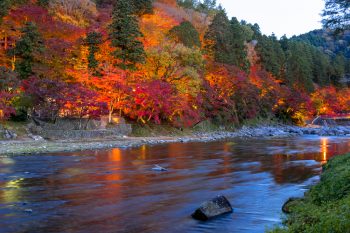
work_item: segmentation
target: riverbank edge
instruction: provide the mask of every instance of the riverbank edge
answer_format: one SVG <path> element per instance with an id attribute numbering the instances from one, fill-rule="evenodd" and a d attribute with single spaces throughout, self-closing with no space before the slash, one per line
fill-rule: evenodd
<path id="1" fill-rule="evenodd" d="M 337 156 L 329 160 L 323 167 L 320 181 L 309 189 L 302 198 L 291 198 L 283 205 L 282 210 L 287 214 L 283 219 L 283 227 L 278 226 L 271 230 L 266 231 L 272 233 L 315 232 L 333 232 L 338 233 L 348 232 L 350 228 L 350 181 L 348 178 L 350 175 L 350 152 L 348 154 Z"/>
<path id="2" fill-rule="evenodd" d="M 259 126 L 244 126 L 240 129 L 233 132 L 227 131 L 205 132 L 195 132 L 186 136 L 168 136 L 146 137 L 119 137 L 111 139 L 70 140 L 50 140 L 52 141 L 42 140 L 37 141 L 31 140 L 24 140 L 0 141 L 0 155 L 4 156 L 15 155 L 26 155 L 50 153 L 68 152 L 72 152 L 92 150 L 99 150 L 117 148 L 130 148 L 139 147 L 143 145 L 154 145 L 172 143 L 206 142 L 223 140 L 227 139 L 242 138 L 248 139 L 251 138 L 281 138 L 307 135 L 328 136 L 350 136 L 350 127 L 325 128 L 313 127 L 302 127 L 286 125 L 275 125 L 271 126 L 267 125 L 261 125 Z"/>

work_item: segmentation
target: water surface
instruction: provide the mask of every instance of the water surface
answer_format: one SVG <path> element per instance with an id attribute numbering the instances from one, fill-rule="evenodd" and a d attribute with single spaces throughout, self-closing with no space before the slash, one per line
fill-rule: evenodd
<path id="1" fill-rule="evenodd" d="M 265 140 L 240 140 L 206 143 L 171 144 L 155 146 L 143 146 L 135 149 L 116 149 L 112 150 L 30 156 L 0 157 L 0 233 L 25 232 L 41 233 L 54 232 L 97 232 L 126 232 L 130 233 L 151 232 L 262 232 L 276 224 L 280 224 L 281 206 L 290 196 L 302 196 L 309 186 L 317 182 L 321 169 L 321 164 L 333 156 L 350 152 L 350 138 L 344 138 L 300 137 L 302 138 Z M 234 206 L 234 213 L 206 222 L 194 221 L 189 215 L 203 202 L 220 194 L 225 195 Z M 150 170 L 155 163 L 167 168 L 168 172 L 157 172 Z"/>

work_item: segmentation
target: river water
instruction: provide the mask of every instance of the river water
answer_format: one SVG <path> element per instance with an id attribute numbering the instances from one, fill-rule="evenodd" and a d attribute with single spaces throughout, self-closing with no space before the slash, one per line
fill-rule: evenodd
<path id="1" fill-rule="evenodd" d="M 59 232 L 80 233 L 139 232 L 221 232 L 262 232 L 266 229 L 280 223 L 282 203 L 292 196 L 302 196 L 309 186 L 317 182 L 321 169 L 321 164 L 333 156 L 350 152 L 350 138 L 302 137 L 298 138 L 260 140 L 238 140 L 206 143 L 170 144 L 155 146 L 143 146 L 138 148 L 31 156 L 0 157 L 0 233 L 19 232 L 38 233 Z M 206 222 L 194 221 L 189 215 L 203 202 L 220 194 L 224 195 L 230 200 L 235 212 Z M 156 164 L 169 169 L 165 172 L 157 172 L 150 170 Z"/>

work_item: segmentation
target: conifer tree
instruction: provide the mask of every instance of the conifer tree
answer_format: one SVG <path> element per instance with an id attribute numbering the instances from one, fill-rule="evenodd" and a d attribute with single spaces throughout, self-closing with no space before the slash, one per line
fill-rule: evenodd
<path id="1" fill-rule="evenodd" d="M 326 28 L 330 28 L 338 30 L 350 29 L 350 1 L 348 0 L 325 0 L 325 9 L 323 12 L 323 23 Z"/>
<path id="2" fill-rule="evenodd" d="M 85 45 L 88 46 L 89 53 L 88 58 L 88 68 L 95 73 L 96 73 L 96 68 L 97 70 L 99 64 L 95 56 L 99 51 L 100 50 L 99 46 L 102 42 L 102 37 L 101 33 L 95 32 L 89 32 L 85 40 Z"/>
<path id="3" fill-rule="evenodd" d="M 139 16 L 146 14 L 152 14 L 153 12 L 153 0 L 134 0 L 133 2 L 136 14 L 141 15 Z"/>
<path id="4" fill-rule="evenodd" d="M 172 28 L 169 32 L 170 37 L 171 37 L 177 42 L 181 43 L 187 47 L 191 48 L 196 47 L 200 47 L 201 45 L 199 34 L 197 30 L 195 28 L 189 21 L 184 21 L 186 22 L 183 22 L 179 25 Z"/>
<path id="5" fill-rule="evenodd" d="M 216 62 L 227 64 L 234 65 L 244 70 L 247 70 L 249 66 L 246 50 L 244 42 L 245 42 L 244 30 L 242 29 L 240 24 L 236 18 L 234 18 L 230 21 L 227 16 L 224 10 L 220 10 L 215 16 L 212 22 L 209 26 L 208 30 L 205 36 L 206 45 L 205 46 L 206 52 L 212 56 Z"/>
<path id="6" fill-rule="evenodd" d="M 232 56 L 231 64 L 233 64 L 239 67 L 244 70 L 248 70 L 249 68 L 249 62 L 247 58 L 247 53 L 245 43 L 246 36 L 245 35 L 245 31 L 243 27 L 237 19 L 237 18 L 233 17 L 230 21 L 230 27 L 232 35 L 231 36 Z"/>
<path id="7" fill-rule="evenodd" d="M 267 71 L 271 72 L 274 76 L 278 77 L 281 73 L 282 68 L 285 60 L 285 56 L 280 44 L 276 37 L 272 35 L 268 37 L 264 35 L 260 35 L 258 39 L 258 43 L 256 48 L 259 55 L 260 61 L 262 65 Z"/>
<path id="8" fill-rule="evenodd" d="M 22 79 L 28 78 L 29 76 L 33 74 L 32 66 L 35 61 L 35 55 L 42 52 L 44 48 L 42 39 L 37 27 L 34 23 L 28 21 L 21 30 L 22 36 L 16 43 L 15 47 L 9 51 L 9 55 L 16 57 L 16 61 L 15 70 L 19 74 Z"/>
<path id="9" fill-rule="evenodd" d="M 115 65 L 123 69 L 135 69 L 137 63 L 143 63 L 145 59 L 145 54 L 144 50 L 143 45 L 138 39 L 143 36 L 139 29 L 138 21 L 134 11 L 134 7 L 129 0 L 118 0 L 114 6 L 112 17 L 112 22 L 110 26 L 110 34 L 111 44 L 115 49 L 113 55 L 117 60 Z"/>
<path id="10" fill-rule="evenodd" d="M 10 0 L 1 0 L 0 3 L 0 24 L 2 21 L 3 17 L 7 15 L 8 11 L 12 4 L 12 1 Z"/>
<path id="11" fill-rule="evenodd" d="M 287 54 L 286 58 L 286 76 L 287 82 L 290 86 L 304 89 L 307 91 L 312 92 L 314 88 L 313 85 L 313 79 L 312 54 L 310 48 L 307 44 L 300 42 L 289 42 L 289 49 L 286 54 Z"/>
<path id="12" fill-rule="evenodd" d="M 345 76 L 346 70 L 346 61 L 345 57 L 341 54 L 337 54 L 335 58 L 333 59 L 332 64 L 333 71 L 331 77 L 332 80 L 334 84 L 339 84 L 339 81 Z"/>

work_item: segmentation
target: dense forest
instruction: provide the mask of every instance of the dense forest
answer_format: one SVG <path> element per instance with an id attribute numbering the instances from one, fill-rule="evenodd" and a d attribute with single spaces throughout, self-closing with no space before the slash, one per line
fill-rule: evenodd
<path id="1" fill-rule="evenodd" d="M 318 30 L 291 38 L 262 35 L 258 25 L 228 17 L 224 9 L 213 0 L 196 1 L 188 0 L 1 0 L 0 5 L 0 120 L 24 120 L 29 116 L 54 120 L 59 117 L 98 118 L 102 115 L 118 114 L 129 120 L 143 124 L 154 123 L 159 124 L 164 123 L 179 127 L 190 127 L 207 119 L 218 124 L 240 124 L 250 119 L 273 117 L 302 124 L 308 119 L 319 114 L 337 114 L 350 112 L 350 90 L 348 86 L 350 71 L 350 34 L 348 30 L 335 38 L 332 30 Z"/>

